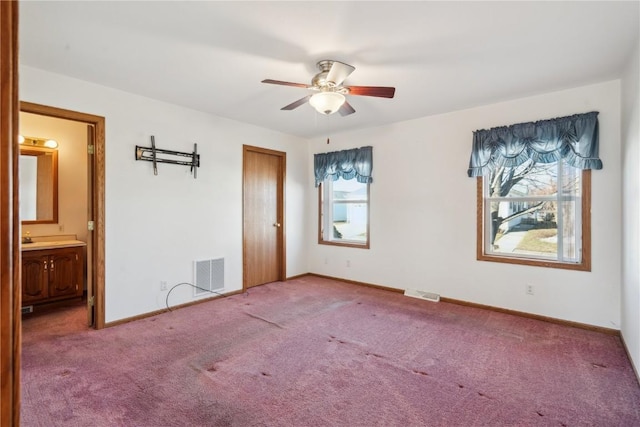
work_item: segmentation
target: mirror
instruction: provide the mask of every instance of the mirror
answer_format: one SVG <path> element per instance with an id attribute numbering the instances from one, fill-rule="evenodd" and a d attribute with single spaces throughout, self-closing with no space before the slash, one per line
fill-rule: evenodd
<path id="1" fill-rule="evenodd" d="M 58 222 L 58 155 L 57 150 L 37 147 L 20 147 L 19 176 L 20 217 L 23 224 L 52 224 Z"/>

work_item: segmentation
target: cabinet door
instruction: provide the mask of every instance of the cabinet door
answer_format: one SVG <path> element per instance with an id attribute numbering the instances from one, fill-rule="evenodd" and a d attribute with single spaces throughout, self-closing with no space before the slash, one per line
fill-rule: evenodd
<path id="1" fill-rule="evenodd" d="M 57 250 L 54 254 L 49 256 L 50 261 L 49 266 L 49 297 L 70 296 L 76 295 L 78 290 L 78 272 L 79 258 L 78 251 L 74 248 Z"/>
<path id="2" fill-rule="evenodd" d="M 48 298 L 48 272 L 49 258 L 47 255 L 23 253 L 22 264 L 22 299 L 23 305 L 33 302 Z"/>

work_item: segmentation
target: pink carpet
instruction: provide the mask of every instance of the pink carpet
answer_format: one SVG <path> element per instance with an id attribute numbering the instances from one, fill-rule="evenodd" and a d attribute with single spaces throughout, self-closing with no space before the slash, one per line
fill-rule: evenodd
<path id="1" fill-rule="evenodd" d="M 425 302 L 398 294 L 312 277 L 252 288 L 249 293 L 220 299 L 100 331 L 83 329 L 84 311 L 58 313 L 25 319 L 22 358 L 22 425 L 32 426 L 640 426 L 640 388 L 618 337 L 454 304 Z"/>

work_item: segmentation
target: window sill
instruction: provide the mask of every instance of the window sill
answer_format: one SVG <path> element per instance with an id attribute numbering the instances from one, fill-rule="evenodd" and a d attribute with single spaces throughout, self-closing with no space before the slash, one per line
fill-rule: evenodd
<path id="1" fill-rule="evenodd" d="M 527 258 L 504 257 L 495 255 L 479 254 L 477 256 L 477 260 L 482 261 L 487 261 L 500 263 L 515 264 L 540 267 L 554 268 L 590 272 L 591 270 L 590 260 L 583 259 L 583 261 L 579 263 L 565 263 L 556 261 L 544 260 L 538 260 Z"/>
<path id="2" fill-rule="evenodd" d="M 324 245 L 335 246 L 355 248 L 364 249 L 369 249 L 369 242 L 361 243 L 353 241 L 330 241 L 320 240 L 319 239 L 318 244 Z"/>

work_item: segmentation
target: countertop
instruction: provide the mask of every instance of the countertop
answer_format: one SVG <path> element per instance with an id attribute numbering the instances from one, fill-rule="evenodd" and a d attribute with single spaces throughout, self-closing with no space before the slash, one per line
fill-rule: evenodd
<path id="1" fill-rule="evenodd" d="M 25 251 L 52 249 L 68 247 L 73 247 L 86 246 L 86 242 L 84 242 L 77 240 L 60 240 L 56 241 L 35 241 L 31 243 L 21 243 L 21 250 Z"/>

